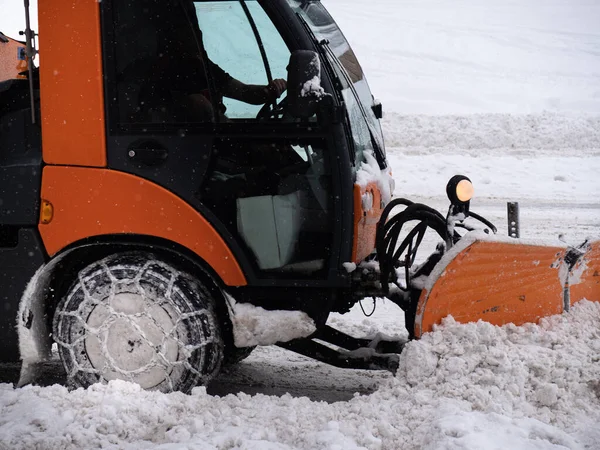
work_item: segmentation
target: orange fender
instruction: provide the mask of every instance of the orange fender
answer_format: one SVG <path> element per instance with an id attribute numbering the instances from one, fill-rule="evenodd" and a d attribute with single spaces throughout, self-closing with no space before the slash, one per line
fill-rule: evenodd
<path id="1" fill-rule="evenodd" d="M 43 201 L 42 218 L 39 228 L 46 250 L 52 256 L 69 245 L 86 238 L 105 235 L 130 234 L 154 236 L 175 242 L 189 249 L 209 264 L 227 286 L 240 286 L 248 284 L 244 274 L 232 252 L 219 234 L 201 214 L 176 195 L 152 182 L 126 173 L 103 169 L 53 166 L 47 166 L 43 169 L 42 184 L 42 197 Z"/>

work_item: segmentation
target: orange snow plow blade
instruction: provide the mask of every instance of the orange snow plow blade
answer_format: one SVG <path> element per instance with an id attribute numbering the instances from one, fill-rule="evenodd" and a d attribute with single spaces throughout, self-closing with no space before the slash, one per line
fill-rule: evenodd
<path id="1" fill-rule="evenodd" d="M 439 275 L 428 288 L 423 290 L 419 299 L 415 323 L 415 337 L 433 330 L 433 326 L 440 323 L 445 316 L 452 315 L 455 320 L 462 323 L 473 322 L 481 319 L 496 325 L 511 323 L 519 325 L 529 322 L 537 322 L 540 318 L 561 313 L 572 304 L 584 298 L 599 301 L 600 278 L 598 274 L 600 267 L 600 242 L 593 243 L 575 254 L 582 255 L 570 272 L 565 257 L 568 253 L 567 247 L 549 247 L 524 244 L 518 241 L 510 242 L 479 241 L 475 240 L 452 257 L 450 253 L 442 259 L 434 271 Z"/>

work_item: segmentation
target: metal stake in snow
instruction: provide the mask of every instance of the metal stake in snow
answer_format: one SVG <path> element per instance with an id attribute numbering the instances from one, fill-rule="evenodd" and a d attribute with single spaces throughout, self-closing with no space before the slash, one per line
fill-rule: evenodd
<path id="1" fill-rule="evenodd" d="M 513 238 L 520 238 L 519 208 L 518 202 L 507 202 L 507 210 L 508 224 L 509 236 Z"/>

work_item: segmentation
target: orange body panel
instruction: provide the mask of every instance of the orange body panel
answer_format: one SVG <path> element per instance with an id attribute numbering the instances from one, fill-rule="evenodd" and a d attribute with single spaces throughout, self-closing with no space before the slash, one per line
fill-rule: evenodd
<path id="1" fill-rule="evenodd" d="M 211 266 L 227 286 L 246 286 L 246 279 L 231 250 L 205 218 L 184 201 L 169 191 L 153 183 L 129 174 L 103 169 L 47 166 L 43 169 L 42 184 L 42 198 L 53 205 L 53 217 L 49 222 L 38 226 L 47 252 L 51 256 L 72 243 L 88 237 L 127 233 L 160 237 L 178 243 L 194 252 Z"/>
<path id="2" fill-rule="evenodd" d="M 354 204 L 354 238 L 352 252 L 352 261 L 358 263 L 371 254 L 375 248 L 376 232 L 377 224 L 383 211 L 380 190 L 376 183 L 372 182 L 363 187 L 355 183 L 353 192 Z M 372 207 L 366 212 L 363 202 L 363 196 L 370 196 Z"/>
<path id="3" fill-rule="evenodd" d="M 587 251 L 580 266 L 576 266 L 573 271 L 573 275 L 570 281 L 570 291 L 571 305 L 583 299 L 600 302 L 600 240 L 590 244 L 590 247 Z M 583 272 L 578 276 L 577 274 L 580 270 Z"/>
<path id="4" fill-rule="evenodd" d="M 40 64 L 41 111 L 43 146 L 43 160 L 49 164 L 55 164 L 106 167 L 104 105 L 103 90 L 99 0 L 61 0 L 59 1 L 39 1 L 38 13 L 40 36 L 40 54 L 45 63 Z"/>
<path id="5" fill-rule="evenodd" d="M 430 292 L 423 291 L 419 300 L 415 325 L 415 335 L 419 337 L 426 332 L 432 331 L 434 325 L 440 323 L 445 316 L 452 315 L 457 322 L 466 323 L 481 319 L 496 325 L 511 323 L 519 325 L 529 322 L 536 322 L 543 317 L 563 312 L 563 285 L 561 281 L 558 266 L 567 251 L 563 248 L 516 244 L 501 242 L 476 241 L 453 258 L 433 286 Z"/>
<path id="6" fill-rule="evenodd" d="M 4 42 L 0 41 L 0 81 L 5 81 L 11 79 L 22 79 L 27 77 L 18 74 L 22 72 L 27 71 L 28 67 L 27 60 L 19 58 L 21 48 L 23 53 L 25 49 L 25 44 L 5 36 L 9 42 Z"/>

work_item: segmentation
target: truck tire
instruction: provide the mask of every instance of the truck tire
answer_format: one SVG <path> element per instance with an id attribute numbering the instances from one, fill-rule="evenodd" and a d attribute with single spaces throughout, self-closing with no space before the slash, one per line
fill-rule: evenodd
<path id="1" fill-rule="evenodd" d="M 137 383 L 145 389 L 166 392 L 178 391 L 189 392 L 197 384 L 206 384 L 218 373 L 224 358 L 224 345 L 213 299 L 208 290 L 199 280 L 150 254 L 138 252 L 111 255 L 84 268 L 57 306 L 53 322 L 53 336 L 58 345 L 59 353 L 67 374 L 67 382 L 70 387 L 87 387 L 95 383 L 119 379 Z"/>

